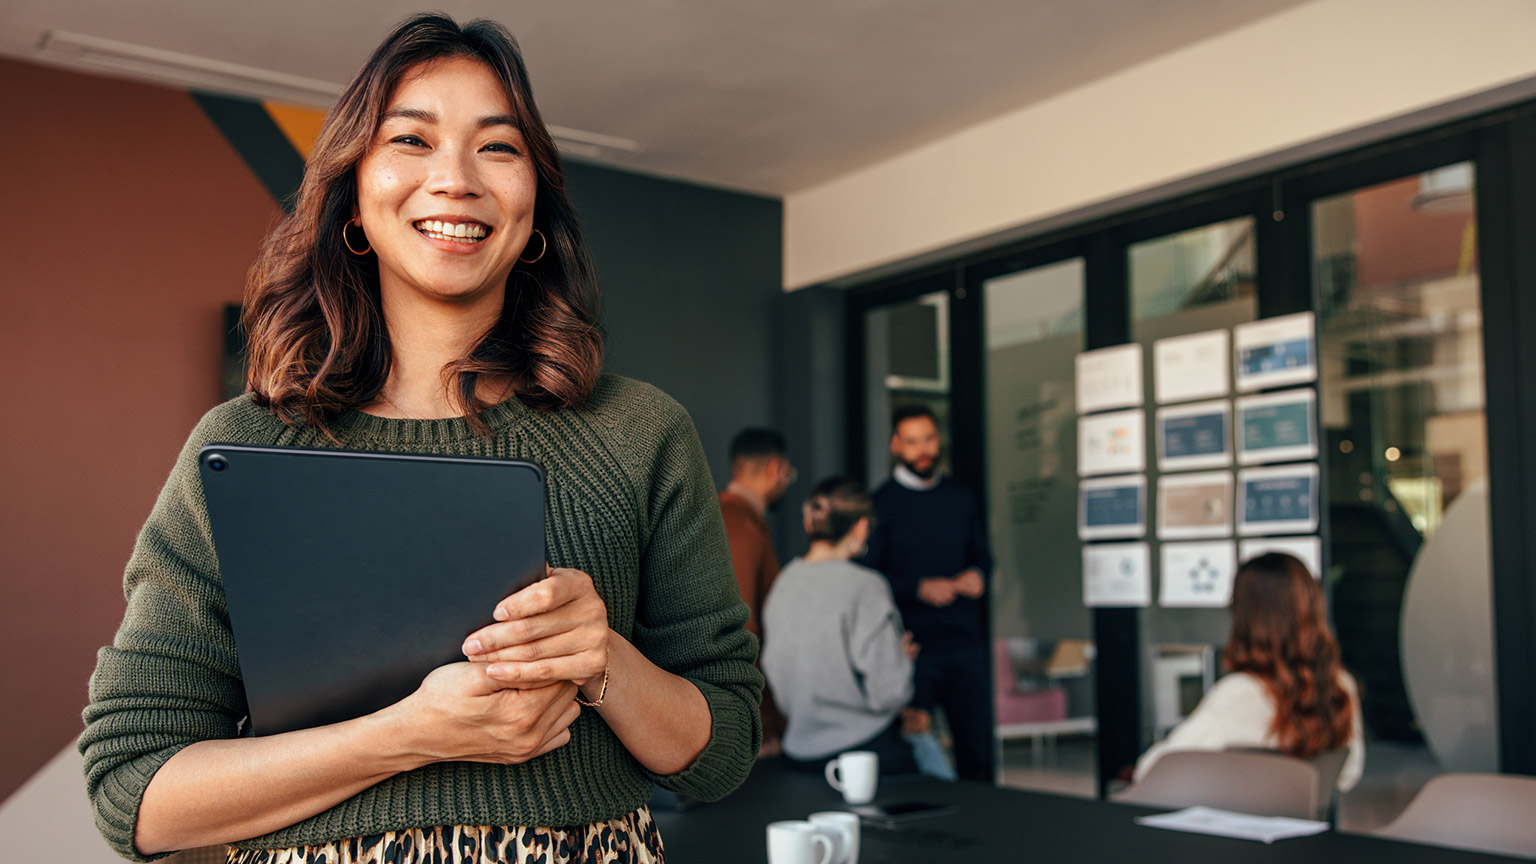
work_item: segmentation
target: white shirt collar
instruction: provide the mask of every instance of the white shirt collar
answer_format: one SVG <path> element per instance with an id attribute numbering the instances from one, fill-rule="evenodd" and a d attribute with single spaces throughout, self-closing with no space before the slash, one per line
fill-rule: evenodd
<path id="1" fill-rule="evenodd" d="M 924 479 L 908 468 L 903 464 L 898 463 L 893 470 L 893 479 L 902 486 L 913 491 L 926 491 L 935 487 L 940 481 L 940 476 L 935 472 L 934 476 Z"/>

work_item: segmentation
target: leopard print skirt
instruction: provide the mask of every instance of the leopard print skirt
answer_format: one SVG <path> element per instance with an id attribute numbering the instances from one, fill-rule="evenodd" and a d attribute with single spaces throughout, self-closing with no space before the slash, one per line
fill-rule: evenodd
<path id="1" fill-rule="evenodd" d="M 402 830 L 300 848 L 257 850 L 229 849 L 228 864 L 664 864 L 662 841 L 646 805 L 614 820 L 560 828 L 532 827 L 454 826 Z"/>

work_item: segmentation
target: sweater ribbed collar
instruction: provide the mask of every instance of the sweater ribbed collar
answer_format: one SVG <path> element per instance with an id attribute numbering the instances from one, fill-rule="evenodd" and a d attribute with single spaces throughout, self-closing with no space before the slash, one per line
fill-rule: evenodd
<path id="1" fill-rule="evenodd" d="M 333 422 L 333 430 L 338 436 L 359 435 L 386 444 L 410 444 L 415 445 L 451 442 L 474 438 L 477 434 L 464 417 L 432 419 L 410 419 L 388 418 L 353 410 L 344 413 Z M 536 412 L 514 396 L 485 410 L 481 416 L 493 434 L 512 428 Z"/>

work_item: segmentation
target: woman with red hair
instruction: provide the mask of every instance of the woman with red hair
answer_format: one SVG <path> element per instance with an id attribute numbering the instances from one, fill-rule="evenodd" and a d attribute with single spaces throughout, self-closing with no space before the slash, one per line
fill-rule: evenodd
<path id="1" fill-rule="evenodd" d="M 1349 749 L 1336 786 L 1346 792 L 1359 781 L 1365 760 L 1357 685 L 1340 663 L 1338 646 L 1326 620 L 1322 590 L 1303 564 L 1289 554 L 1269 553 L 1247 561 L 1236 573 L 1231 604 L 1232 628 L 1223 658 L 1228 673 L 1207 692 L 1193 713 L 1164 739 L 1143 754 L 1134 771 L 1134 780 L 1139 782 L 1157 760 L 1170 751 L 1245 748 L 1273 749 L 1304 760 L 1341 746 Z"/>

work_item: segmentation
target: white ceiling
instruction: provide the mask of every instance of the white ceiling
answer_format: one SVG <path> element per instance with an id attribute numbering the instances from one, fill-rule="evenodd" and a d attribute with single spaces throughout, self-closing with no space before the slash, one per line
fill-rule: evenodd
<path id="1" fill-rule="evenodd" d="M 1299 0 L 685 0 L 441 0 L 436 5 L 459 18 L 492 17 L 508 25 L 520 40 L 546 123 L 639 142 L 639 152 L 572 153 L 604 164 L 776 196 L 807 188 L 987 119 L 1304 2 Z M 345 84 L 392 24 L 421 8 L 422 0 L 0 0 L 0 54 L 54 63 L 39 48 L 48 31 L 65 31 L 332 83 Z"/>

